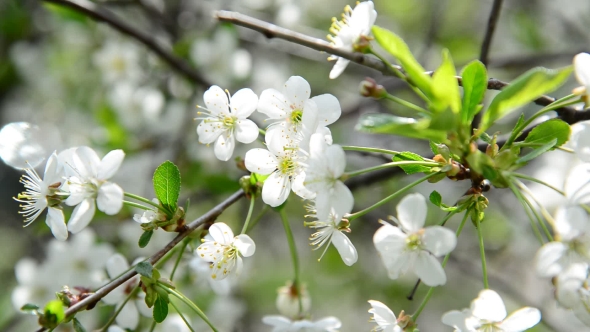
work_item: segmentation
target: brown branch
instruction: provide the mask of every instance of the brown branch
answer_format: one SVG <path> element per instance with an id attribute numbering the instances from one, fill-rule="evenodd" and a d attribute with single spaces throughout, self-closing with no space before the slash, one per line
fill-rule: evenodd
<path id="1" fill-rule="evenodd" d="M 205 86 L 212 85 L 205 78 L 184 60 L 176 56 L 169 50 L 161 46 L 152 35 L 139 30 L 133 27 L 118 17 L 110 11 L 101 7 L 94 3 L 86 0 L 40 0 L 46 2 L 69 8 L 73 10 L 81 13 L 97 21 L 106 23 L 116 30 L 133 38 L 140 42 L 155 53 L 181 75 L 198 84 Z"/>
<path id="2" fill-rule="evenodd" d="M 503 0 L 494 0 L 488 21 L 485 35 L 482 43 L 480 55 L 480 60 L 486 67 L 488 64 L 488 60 L 489 52 L 494 32 L 500 15 L 500 11 L 502 6 Z"/>
<path id="3" fill-rule="evenodd" d="M 153 265 L 163 257 L 167 253 L 171 250 L 186 237 L 197 228 L 204 224 L 213 222 L 223 211 L 244 196 L 244 192 L 240 189 L 225 200 L 189 224 L 171 241 L 163 248 L 150 257 L 147 261 Z M 91 295 L 72 306 L 67 309 L 65 315 L 66 319 L 73 317 L 78 312 L 91 305 L 96 303 L 112 291 L 126 282 L 138 273 L 134 270 L 130 270 L 99 289 Z M 40 328 L 38 332 L 47 330 L 44 328 Z"/>

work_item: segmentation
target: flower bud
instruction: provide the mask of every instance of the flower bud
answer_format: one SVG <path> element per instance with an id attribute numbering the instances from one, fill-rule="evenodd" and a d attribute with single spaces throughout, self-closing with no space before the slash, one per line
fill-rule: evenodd
<path id="1" fill-rule="evenodd" d="M 386 93 L 387 93 L 385 89 L 382 85 L 377 84 L 377 82 L 373 79 L 368 77 L 360 83 L 359 91 L 360 89 L 360 94 L 365 97 L 371 97 L 379 99 L 379 98 L 383 98 Z"/>
<path id="2" fill-rule="evenodd" d="M 278 289 L 278 295 L 276 301 L 277 310 L 283 315 L 295 319 L 299 317 L 310 310 L 311 306 L 311 299 L 307 291 L 305 286 L 302 285 L 298 291 L 297 287 L 290 280 L 287 285 Z M 299 296 L 301 296 L 302 312 L 299 309 Z"/>

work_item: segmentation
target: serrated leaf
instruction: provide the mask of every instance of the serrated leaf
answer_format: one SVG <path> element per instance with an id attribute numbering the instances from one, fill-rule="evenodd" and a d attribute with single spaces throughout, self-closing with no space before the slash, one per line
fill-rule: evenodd
<path id="1" fill-rule="evenodd" d="M 449 107 L 455 114 L 459 113 L 461 106 L 461 102 L 456 74 L 456 70 L 448 50 L 444 48 L 442 55 L 443 60 L 439 68 L 434 73 L 432 79 L 432 87 L 436 100 L 433 105 L 436 111 L 441 111 Z"/>
<path id="2" fill-rule="evenodd" d="M 151 230 L 143 232 L 139 239 L 138 244 L 140 248 L 142 248 L 146 247 L 149 243 L 153 234 L 153 230 Z"/>
<path id="3" fill-rule="evenodd" d="M 154 190 L 158 199 L 162 204 L 173 212 L 176 208 L 180 191 L 181 181 L 180 173 L 178 167 L 170 161 L 165 161 L 154 172 L 153 180 Z"/>
<path id="4" fill-rule="evenodd" d="M 571 133 L 571 129 L 570 125 L 563 121 L 559 119 L 551 119 L 540 124 L 533 128 L 533 130 L 529 133 L 524 142 L 534 144 L 546 144 L 556 138 L 556 144 L 553 148 L 560 146 L 567 142 L 569 138 Z"/>
<path id="5" fill-rule="evenodd" d="M 481 109 L 480 105 L 487 90 L 487 72 L 485 66 L 478 60 L 474 60 L 465 66 L 461 74 L 462 78 L 463 94 L 461 116 L 462 124 L 471 124 L 474 117 Z"/>
<path id="6" fill-rule="evenodd" d="M 154 304 L 153 311 L 153 317 L 156 322 L 159 323 L 163 322 L 166 318 L 168 314 L 168 303 L 163 299 L 159 295 Z"/>
<path id="7" fill-rule="evenodd" d="M 406 152 L 401 152 L 393 156 L 393 161 L 425 161 L 421 156 L 411 152 L 405 151 Z M 398 165 L 406 174 L 412 174 L 422 172 L 430 172 L 432 168 L 422 165 Z"/>
<path id="8" fill-rule="evenodd" d="M 430 120 L 426 119 L 417 120 L 412 118 L 406 118 L 388 114 L 380 114 L 365 114 L 361 116 L 357 124 L 356 129 L 360 131 L 365 132 L 396 135 L 420 139 L 433 140 L 439 142 L 447 142 L 447 130 L 437 130 L 429 128 Z"/>
<path id="9" fill-rule="evenodd" d="M 441 194 L 436 191 L 432 191 L 429 197 L 430 202 L 434 204 L 436 206 L 441 206 L 442 200 Z"/>
<path id="10" fill-rule="evenodd" d="M 429 97 L 432 99 L 433 95 L 432 86 L 432 78 L 426 74 L 424 69 L 415 58 L 402 38 L 401 38 L 394 33 L 378 26 L 373 26 L 372 29 L 373 36 L 379 45 L 397 59 L 411 81 L 414 84 Z"/>
<path id="11" fill-rule="evenodd" d="M 542 95 L 550 92 L 562 85 L 572 72 L 572 67 L 570 66 L 559 70 L 551 70 L 544 68 L 533 68 L 517 78 L 509 85 L 502 90 L 492 101 L 488 109 L 484 114 L 482 118 L 482 122 L 479 130 L 483 131 L 489 128 L 494 122 L 520 107 L 536 99 Z"/>
<path id="12" fill-rule="evenodd" d="M 557 143 L 557 138 L 553 138 L 552 140 L 537 148 L 536 148 L 527 154 L 523 156 L 516 160 L 516 164 L 526 163 L 527 162 L 535 158 L 552 149 Z"/>
<path id="13" fill-rule="evenodd" d="M 74 318 L 73 321 L 73 326 L 75 331 L 78 332 L 86 332 L 86 330 L 77 318 Z"/>
<path id="14" fill-rule="evenodd" d="M 149 277 L 147 278 L 152 278 L 153 276 L 153 267 L 150 263 L 146 261 L 142 261 L 135 266 L 135 271 L 142 276 Z"/>

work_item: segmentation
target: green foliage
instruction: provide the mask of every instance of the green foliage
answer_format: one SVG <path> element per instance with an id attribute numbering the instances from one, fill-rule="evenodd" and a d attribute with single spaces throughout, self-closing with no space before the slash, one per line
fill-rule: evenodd
<path id="1" fill-rule="evenodd" d="M 357 125 L 356 129 L 360 131 L 372 133 L 391 134 L 421 139 L 432 140 L 440 142 L 446 142 L 447 130 L 430 129 L 430 119 L 422 119 L 418 120 L 410 118 L 405 118 L 396 116 L 389 114 L 366 114 L 361 116 Z"/>
<path id="2" fill-rule="evenodd" d="M 400 153 L 393 156 L 393 161 L 424 161 L 424 159 L 419 155 L 411 152 L 405 151 Z M 413 165 L 400 165 L 399 167 L 407 174 L 411 174 L 423 172 L 430 172 L 431 168 L 427 166 L 421 165 Z"/>
<path id="3" fill-rule="evenodd" d="M 180 191 L 181 183 L 180 171 L 176 165 L 170 161 L 165 161 L 154 172 L 153 180 L 154 190 L 158 199 L 164 207 L 170 211 L 175 211 L 177 207 L 177 203 Z"/>
<path id="4" fill-rule="evenodd" d="M 461 116 L 461 120 L 464 125 L 470 125 L 475 115 L 481 110 L 482 106 L 480 105 L 487 90 L 487 72 L 485 66 L 478 59 L 465 66 L 461 74 L 462 78 L 463 94 Z"/>
<path id="5" fill-rule="evenodd" d="M 552 119 L 542 123 L 538 125 L 529 133 L 524 142 L 528 144 L 538 144 L 543 145 L 556 139 L 556 144 L 551 148 L 555 148 L 562 145 L 567 142 L 571 133 L 571 127 L 565 122 L 559 119 Z"/>
<path id="6" fill-rule="evenodd" d="M 445 109 L 448 107 L 456 114 L 460 112 L 461 107 L 461 103 L 458 84 L 456 76 L 456 70 L 448 50 L 444 49 L 442 54 L 443 60 L 439 68 L 434 72 L 432 80 L 432 87 L 436 100 L 433 106 L 436 111 Z"/>
<path id="7" fill-rule="evenodd" d="M 527 154 L 517 159 L 515 163 L 518 164 L 525 163 L 535 158 L 552 149 L 557 143 L 558 142 L 557 138 L 553 138 L 552 140 L 536 148 Z"/>
<path id="8" fill-rule="evenodd" d="M 34 304 L 27 303 L 20 308 L 21 311 L 26 313 L 36 315 L 38 314 L 39 306 L 38 306 Z"/>
<path id="9" fill-rule="evenodd" d="M 152 265 L 148 262 L 146 261 L 142 261 L 135 266 L 135 271 L 142 276 L 149 278 L 153 278 L 153 273 L 154 269 Z"/>
<path id="10" fill-rule="evenodd" d="M 429 194 L 429 199 L 431 203 L 438 207 L 439 206 L 441 205 L 442 201 L 442 196 L 436 191 L 432 191 L 430 195 Z"/>
<path id="11" fill-rule="evenodd" d="M 516 79 L 496 96 L 483 116 L 481 125 L 478 131 L 482 132 L 489 128 L 494 122 L 522 106 L 533 101 L 543 94 L 551 92 L 561 86 L 569 76 L 572 70 L 571 66 L 558 70 L 551 70 L 539 67 L 531 69 Z"/>
<path id="12" fill-rule="evenodd" d="M 158 323 L 160 323 L 164 321 L 168 314 L 168 303 L 162 296 L 158 296 L 154 304 L 153 311 L 153 319 Z"/>
<path id="13" fill-rule="evenodd" d="M 50 3 L 43 3 L 43 5 L 48 11 L 65 20 L 71 21 L 75 21 L 81 23 L 87 23 L 87 17 L 83 14 L 77 11 L 64 6 L 59 5 Z"/>
<path id="14" fill-rule="evenodd" d="M 86 330 L 77 318 L 74 318 L 73 321 L 73 325 L 75 332 L 86 332 Z"/>
<path id="15" fill-rule="evenodd" d="M 65 317 L 65 312 L 63 304 L 60 300 L 52 300 L 45 306 L 43 315 L 40 319 L 43 326 L 51 329 L 56 327 Z"/>
<path id="16" fill-rule="evenodd" d="M 153 230 L 149 230 L 147 231 L 143 232 L 139 239 L 138 244 L 140 248 L 142 248 L 146 247 L 149 243 L 153 234 Z"/>

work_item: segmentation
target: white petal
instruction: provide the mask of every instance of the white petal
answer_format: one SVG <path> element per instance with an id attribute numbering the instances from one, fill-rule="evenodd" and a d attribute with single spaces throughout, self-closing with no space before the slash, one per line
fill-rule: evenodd
<path id="1" fill-rule="evenodd" d="M 381 302 L 373 300 L 368 301 L 372 307 L 369 311 L 369 313 L 373 314 L 373 318 L 378 325 L 380 326 L 397 325 L 397 319 L 395 315 L 386 305 Z"/>
<path id="2" fill-rule="evenodd" d="M 432 253 L 436 257 L 444 255 L 450 252 L 455 248 L 457 240 L 455 233 L 448 229 L 440 226 L 430 226 L 425 229 L 424 234 L 422 240 L 424 244 L 426 249 Z"/>
<path id="3" fill-rule="evenodd" d="M 57 182 L 64 182 L 61 178 L 63 175 L 63 169 L 58 158 L 56 153 L 54 151 L 49 158 L 46 164 L 44 175 L 43 179 L 44 183 L 51 185 Z"/>
<path id="4" fill-rule="evenodd" d="M 96 199 L 99 210 L 109 215 L 114 215 L 118 213 L 121 209 L 123 205 L 123 201 L 124 193 L 121 187 L 114 183 L 106 182 L 101 185 L 98 191 L 97 199 Z"/>
<path id="5" fill-rule="evenodd" d="M 255 252 L 256 247 L 254 242 L 248 235 L 244 234 L 239 234 L 236 238 L 233 243 L 233 244 L 239 251 L 242 256 L 247 257 L 252 256 Z"/>
<path id="6" fill-rule="evenodd" d="M 235 129 L 235 133 L 236 139 L 240 142 L 247 144 L 254 142 L 258 138 L 259 134 L 259 129 L 257 125 L 252 121 L 248 119 L 242 119 L 237 121 Z"/>
<path id="7" fill-rule="evenodd" d="M 377 250 L 383 253 L 384 252 L 401 252 L 405 246 L 406 242 L 407 235 L 399 228 L 393 226 L 389 224 L 385 224 L 380 228 L 378 229 L 374 235 L 373 240 Z"/>
<path id="8" fill-rule="evenodd" d="M 329 77 L 330 79 L 334 79 L 340 76 L 342 73 L 346 68 L 350 62 L 350 60 L 344 58 L 338 57 L 336 62 L 334 66 L 330 72 Z"/>
<path id="9" fill-rule="evenodd" d="M 231 113 L 241 119 L 244 119 L 250 116 L 256 109 L 258 102 L 258 96 L 250 89 L 246 88 L 238 91 L 231 97 L 230 105 L 230 109 Z"/>
<path id="10" fill-rule="evenodd" d="M 468 310 L 460 311 L 454 310 L 446 313 L 442 316 L 442 320 L 443 324 L 454 327 L 459 332 L 470 332 L 465 324 L 465 320 L 470 317 L 470 313 Z"/>
<path id="11" fill-rule="evenodd" d="M 570 141 L 572 142 L 574 151 L 579 159 L 586 163 L 590 162 L 590 121 L 585 121 L 572 125 L 572 132 Z"/>
<path id="12" fill-rule="evenodd" d="M 203 98 L 207 108 L 211 114 L 216 115 L 229 115 L 229 111 L 228 98 L 225 91 L 218 86 L 214 85 L 209 88 L 204 94 Z"/>
<path id="13" fill-rule="evenodd" d="M 328 161 L 328 168 L 333 175 L 334 178 L 339 178 L 344 172 L 346 164 L 345 151 L 338 145 L 332 145 L 326 148 L 326 157 Z M 324 138 L 326 137 L 322 134 L 319 134 Z"/>
<path id="14" fill-rule="evenodd" d="M 573 61 L 574 65 L 575 73 L 577 79 L 579 83 L 586 87 L 590 86 L 590 54 L 586 53 L 580 53 L 575 56 Z"/>
<path id="15" fill-rule="evenodd" d="M 337 331 L 334 329 L 339 329 L 342 325 L 340 320 L 336 317 L 330 316 L 317 321 L 313 324 L 316 331 Z"/>
<path id="16" fill-rule="evenodd" d="M 98 168 L 100 164 L 100 160 L 98 156 L 94 150 L 85 146 L 77 148 L 73 156 L 72 156 L 75 168 L 78 174 L 83 178 L 96 177 L 98 173 Z"/>
<path id="17" fill-rule="evenodd" d="M 118 276 L 129 268 L 129 265 L 126 258 L 122 254 L 117 253 L 112 256 L 107 260 L 106 264 L 106 268 L 108 276 L 112 279 Z"/>
<path id="18" fill-rule="evenodd" d="M 211 235 L 212 239 L 217 242 L 221 244 L 228 245 L 233 242 L 234 234 L 230 227 L 226 223 L 218 222 L 214 224 L 209 228 L 209 235 Z"/>
<path id="19" fill-rule="evenodd" d="M 499 326 L 502 330 L 507 331 L 524 331 L 530 328 L 539 323 L 541 319 L 541 314 L 539 310 L 535 308 L 526 307 L 516 311 L 506 318 Z"/>
<path id="20" fill-rule="evenodd" d="M 589 221 L 586 211 L 580 205 L 566 205 L 558 207 L 555 217 L 555 231 L 561 235 L 561 241 L 570 241 L 579 236 L 587 232 Z"/>
<path id="21" fill-rule="evenodd" d="M 322 208 L 317 210 L 317 216 L 319 220 L 328 220 L 329 213 L 333 212 L 337 217 L 342 217 L 346 214 L 351 212 L 354 204 L 354 198 L 350 190 L 340 181 L 336 181 L 334 184 L 334 188 L 330 190 L 326 190 L 318 192 L 316 198 L 316 207 L 321 206 Z"/>
<path id="22" fill-rule="evenodd" d="M 563 270 L 562 266 L 557 263 L 567 250 L 567 246 L 563 243 L 553 241 L 555 242 L 550 242 L 544 245 L 538 251 L 535 258 L 537 274 L 542 277 L 552 277 L 558 274 Z"/>
<path id="23" fill-rule="evenodd" d="M 324 94 L 311 98 L 315 103 L 318 109 L 318 113 L 319 126 L 325 127 L 333 123 L 338 120 L 342 113 L 339 101 L 336 97 L 330 94 Z"/>
<path id="24" fill-rule="evenodd" d="M 310 158 L 315 159 L 324 159 L 326 155 L 325 154 L 326 150 L 328 146 L 322 134 L 320 133 L 315 133 L 310 137 L 310 141 L 309 148 Z"/>
<path id="25" fill-rule="evenodd" d="M 332 242 L 338 251 L 342 259 L 346 265 L 350 266 L 354 264 L 358 259 L 358 255 L 356 249 L 352 243 L 349 238 L 340 231 L 334 231 L 332 235 Z"/>
<path id="26" fill-rule="evenodd" d="M 574 204 L 582 204 L 590 202 L 590 164 L 584 164 L 576 165 L 569 173 L 566 181 L 564 190 L 568 199 Z"/>
<path id="27" fill-rule="evenodd" d="M 102 159 L 98 168 L 98 174 L 97 178 L 103 180 L 111 178 L 116 172 L 119 168 L 126 154 L 120 149 L 111 151 Z"/>
<path id="28" fill-rule="evenodd" d="M 388 277 L 394 280 L 407 273 L 413 266 L 417 255 L 413 252 L 389 252 L 386 254 L 382 253 L 381 257 L 384 264 L 388 272 Z"/>
<path id="29" fill-rule="evenodd" d="M 295 109 L 303 110 L 305 101 L 309 99 L 311 89 L 309 83 L 303 78 L 299 76 L 291 76 L 287 81 L 284 86 L 283 92 L 290 105 Z"/>
<path id="30" fill-rule="evenodd" d="M 377 15 L 372 1 L 366 1 L 358 4 L 354 9 L 351 15 L 350 21 L 356 33 L 364 35 L 369 35 L 371 27 L 374 23 Z"/>
<path id="31" fill-rule="evenodd" d="M 120 327 L 115 325 L 111 325 L 108 329 L 107 332 L 126 332 L 126 330 L 125 330 Z"/>
<path id="32" fill-rule="evenodd" d="M 262 193 L 262 198 L 265 203 L 273 207 L 279 206 L 285 202 L 288 197 L 291 190 L 291 183 L 289 177 L 278 173 L 279 172 L 274 172 L 267 178 L 263 186 Z"/>
<path id="33" fill-rule="evenodd" d="M 67 226 L 69 231 L 74 234 L 79 232 L 85 228 L 93 218 L 95 211 L 95 205 L 94 200 L 90 199 L 86 199 L 79 203 L 73 211 Z"/>
<path id="34" fill-rule="evenodd" d="M 397 206 L 397 217 L 402 227 L 406 232 L 411 233 L 418 231 L 423 227 L 426 219 L 427 207 L 425 199 L 421 194 L 417 193 L 413 194 L 410 194 L 404 197 Z"/>
<path id="35" fill-rule="evenodd" d="M 63 211 L 60 209 L 52 207 L 48 207 L 47 214 L 46 223 L 50 228 L 55 238 L 60 241 L 65 241 L 68 237 L 68 232 L 64 217 Z"/>
<path id="36" fill-rule="evenodd" d="M 421 279 L 424 284 L 432 287 L 445 284 L 447 279 L 446 280 L 446 275 L 439 261 L 433 256 L 426 252 L 422 251 L 417 257 L 415 264 L 415 272 L 417 276 Z"/>
<path id="37" fill-rule="evenodd" d="M 235 147 L 235 139 L 233 135 L 226 135 L 224 134 L 219 136 L 215 143 L 214 150 L 215 155 L 219 160 L 224 161 L 228 161 L 232 157 Z"/>
<path id="38" fill-rule="evenodd" d="M 135 301 L 128 301 L 119 314 L 116 319 L 117 324 L 124 328 L 134 330 L 137 326 L 139 322 L 139 314 L 134 302 Z"/>
<path id="39" fill-rule="evenodd" d="M 270 325 L 275 327 L 276 328 L 272 330 L 274 331 L 289 331 L 285 329 L 288 328 L 291 324 L 291 320 L 283 316 L 273 315 L 275 316 L 264 316 L 261 321 L 265 324 Z M 281 329 L 276 329 L 278 328 L 283 328 Z"/>
<path id="40" fill-rule="evenodd" d="M 301 171 L 292 180 L 292 191 L 300 197 L 307 200 L 312 200 L 317 196 L 314 192 L 310 190 L 304 185 L 305 177 L 306 176 L 305 172 Z"/>
<path id="41" fill-rule="evenodd" d="M 209 144 L 215 141 L 226 129 L 224 126 L 222 126 L 218 120 L 213 118 L 207 118 L 198 125 L 196 130 L 199 138 L 199 142 L 205 144 Z"/>
<path id="42" fill-rule="evenodd" d="M 248 151 L 245 156 L 245 165 L 248 170 L 253 173 L 257 173 L 265 175 L 269 174 L 277 169 L 278 163 L 276 157 L 272 153 L 265 149 L 256 148 Z"/>
<path id="43" fill-rule="evenodd" d="M 257 108 L 259 112 L 265 114 L 271 119 L 285 119 L 287 115 L 287 112 L 291 112 L 289 103 L 284 95 L 280 92 L 274 89 L 268 89 L 263 91 L 258 102 Z"/>
<path id="44" fill-rule="evenodd" d="M 491 322 L 501 322 L 506 316 L 506 309 L 503 302 L 501 298 L 494 290 L 484 289 L 479 293 L 478 298 L 472 301 L 471 307 L 471 311 L 474 316 L 480 319 L 487 320 Z"/>

